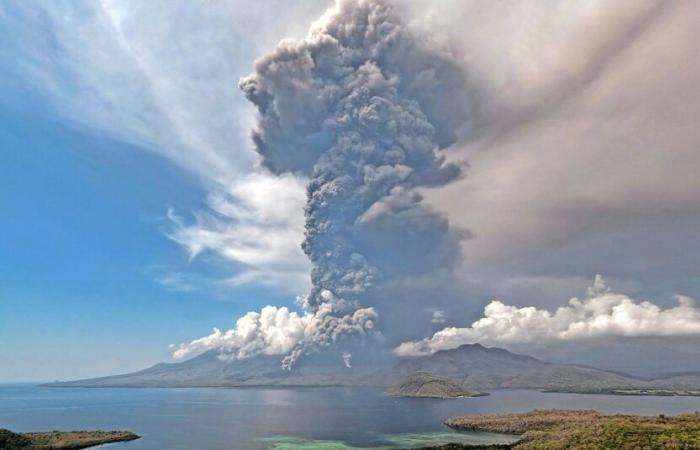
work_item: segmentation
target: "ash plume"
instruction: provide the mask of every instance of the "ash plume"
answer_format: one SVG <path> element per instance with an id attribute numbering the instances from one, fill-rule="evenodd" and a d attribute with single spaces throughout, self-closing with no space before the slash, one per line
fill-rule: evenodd
<path id="1" fill-rule="evenodd" d="M 389 281 L 436 271 L 449 271 L 461 260 L 460 249 L 461 232 L 452 228 L 446 218 L 426 206 L 418 189 L 442 185 L 460 177 L 461 168 L 448 162 L 438 151 L 454 143 L 469 117 L 465 76 L 448 50 L 429 37 L 415 32 L 404 23 L 393 5 L 381 0 L 341 0 L 314 25 L 304 40 L 283 40 L 276 49 L 256 62 L 254 73 L 240 81 L 240 88 L 258 110 L 257 124 L 251 136 L 262 165 L 275 174 L 294 173 L 308 179 L 305 209 L 305 238 L 301 247 L 312 263 L 310 292 L 299 300 L 303 315 L 268 305 L 261 313 L 251 312 L 238 321 L 235 328 L 225 332 L 218 331 L 179 347 L 176 356 L 183 357 L 194 351 L 217 347 L 224 354 L 243 359 L 258 353 L 285 355 L 281 365 L 289 370 L 302 354 L 350 337 L 382 336 L 376 325 L 378 318 L 376 288 Z M 347 367 L 351 358 L 342 356 Z"/>
<path id="2" fill-rule="evenodd" d="M 364 323 L 354 323 L 355 315 L 371 324 L 378 318 L 374 307 L 361 307 L 370 289 L 385 278 L 453 266 L 459 258 L 460 233 L 450 228 L 446 219 L 426 206 L 416 188 L 446 184 L 460 175 L 460 167 L 447 162 L 437 151 L 454 143 L 468 116 L 464 74 L 446 49 L 410 30 L 390 3 L 378 0 L 342 0 L 313 26 L 305 40 L 286 40 L 256 63 L 254 73 L 240 81 L 240 88 L 259 112 L 252 138 L 263 165 L 275 173 L 292 172 L 308 176 L 304 249 L 312 264 L 312 290 L 301 302 L 305 311 L 324 316 L 312 341 L 304 341 L 284 359 L 290 366 L 306 346 L 336 341 L 339 327 L 353 330 L 366 328 Z"/>

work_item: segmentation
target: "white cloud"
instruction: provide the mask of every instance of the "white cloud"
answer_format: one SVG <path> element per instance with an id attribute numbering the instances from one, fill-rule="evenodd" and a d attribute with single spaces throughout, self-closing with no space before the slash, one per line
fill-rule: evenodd
<path id="1" fill-rule="evenodd" d="M 282 366 L 290 367 L 302 351 L 301 344 L 327 345 L 336 341 L 342 336 L 355 335 L 362 337 L 375 335 L 374 325 L 377 315 L 373 308 L 362 308 L 341 317 L 337 316 L 331 304 L 324 304 L 314 313 L 308 312 L 301 314 L 291 312 L 286 307 L 264 306 L 260 312 L 249 312 L 237 320 L 235 327 L 224 332 L 215 328 L 211 334 L 179 346 L 173 353 L 174 358 L 181 359 L 196 353 L 211 349 L 221 350 L 222 355 L 229 355 L 234 358 L 241 359 L 260 354 L 273 355 L 286 355 Z M 350 364 L 350 358 L 343 356 L 346 365 Z"/>
<path id="2" fill-rule="evenodd" d="M 212 334 L 192 341 L 188 344 L 181 344 L 173 354 L 174 358 L 181 359 L 196 352 L 211 349 L 218 349 L 235 350 L 235 357 L 244 358 L 253 354 L 262 353 L 270 355 L 279 355 L 289 353 L 305 336 L 305 329 L 311 321 L 311 316 L 307 314 L 301 316 L 294 312 L 290 312 L 286 307 L 265 306 L 260 312 L 249 312 L 237 320 L 235 328 L 223 332 L 215 328 Z"/>
<path id="3" fill-rule="evenodd" d="M 700 334 L 700 309 L 696 308 L 693 299 L 683 296 L 677 296 L 677 306 L 665 309 L 647 301 L 639 301 L 622 294 L 613 293 L 601 277 L 597 276 L 594 283 L 583 300 L 572 298 L 567 305 L 557 308 L 554 313 L 533 306 L 520 308 L 507 305 L 499 301 L 493 301 L 485 307 L 484 317 L 474 322 L 467 328 L 448 327 L 423 340 L 403 343 L 394 350 L 397 354 L 403 356 L 414 356 L 431 354 L 440 350 L 451 349 L 467 343 L 500 344 L 541 343 L 552 341 L 566 341 L 608 336 L 638 337 L 643 336 L 676 336 Z"/>
<path id="4" fill-rule="evenodd" d="M 256 173 L 239 179 L 226 193 L 213 193 L 209 199 L 210 211 L 195 214 L 195 223 L 187 224 L 171 210 L 168 215 L 175 227 L 168 236 L 186 248 L 191 259 L 207 250 L 241 266 L 238 273 L 226 281 L 231 287 L 253 283 L 272 286 L 297 295 L 309 288 L 309 262 L 299 246 L 303 239 L 304 227 L 303 209 L 305 202 L 304 181 L 291 175 L 275 176 L 264 173 Z"/>
<path id="5" fill-rule="evenodd" d="M 352 354 L 349 352 L 343 352 L 342 355 L 343 362 L 347 369 L 348 368 L 352 368 Z"/>
<path id="6" fill-rule="evenodd" d="M 190 292 L 196 289 L 196 286 L 188 278 L 185 274 L 179 273 L 168 273 L 156 278 L 156 281 L 170 291 L 185 292 Z"/>
<path id="7" fill-rule="evenodd" d="M 432 317 L 431 322 L 435 324 L 440 324 L 445 322 L 446 320 L 445 310 L 434 310 L 432 314 Z"/>

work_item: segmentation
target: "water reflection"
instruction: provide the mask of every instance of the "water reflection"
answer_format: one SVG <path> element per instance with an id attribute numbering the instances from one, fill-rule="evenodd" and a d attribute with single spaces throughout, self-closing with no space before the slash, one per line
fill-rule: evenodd
<path id="1" fill-rule="evenodd" d="M 641 397 L 565 394 L 546 394 L 534 391 L 517 390 L 492 392 L 492 396 L 449 400 L 396 398 L 383 396 L 380 390 L 337 388 L 262 389 L 94 389 L 46 388 L 27 386 L 0 386 L 0 426 L 18 431 L 92 429 L 126 429 L 144 436 L 138 441 L 108 446 L 110 450 L 151 450 L 158 448 L 173 450 L 229 450 L 266 449 L 274 443 L 260 438 L 288 436 L 318 444 L 322 442 L 341 442 L 350 447 L 379 447 L 400 435 L 451 432 L 441 424 L 447 418 L 462 414 L 525 412 L 536 408 L 595 409 L 607 412 L 667 415 L 700 410 L 700 397 Z"/>

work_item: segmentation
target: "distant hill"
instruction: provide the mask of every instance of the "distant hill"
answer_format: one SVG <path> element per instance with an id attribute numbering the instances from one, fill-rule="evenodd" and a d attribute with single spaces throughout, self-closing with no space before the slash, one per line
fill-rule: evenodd
<path id="1" fill-rule="evenodd" d="M 385 393 L 393 396 L 412 397 L 445 398 L 474 397 L 487 395 L 480 392 L 466 390 L 452 380 L 443 377 L 439 377 L 423 372 L 419 372 L 408 377 L 397 384 L 388 388 Z"/>
<path id="2" fill-rule="evenodd" d="M 700 372 L 683 372 L 681 373 L 670 373 L 649 382 L 653 387 L 676 389 L 681 389 L 700 390 Z"/>
<path id="3" fill-rule="evenodd" d="M 397 364 L 386 368 L 360 367 L 347 368 L 338 362 L 324 363 L 318 359 L 301 363 L 291 371 L 281 370 L 279 357 L 262 355 L 240 360 L 222 360 L 216 350 L 208 351 L 194 358 L 180 363 L 158 364 L 150 368 L 129 374 L 75 381 L 54 383 L 49 386 L 82 387 L 223 387 L 246 386 L 369 386 L 386 387 L 395 385 L 417 373 L 424 373 L 449 379 L 465 390 L 485 390 L 499 388 L 527 388 L 563 391 L 570 390 L 579 392 L 615 388 L 682 386 L 687 389 L 700 387 L 700 378 L 695 374 L 676 374 L 666 379 L 646 381 L 620 374 L 589 367 L 548 363 L 529 356 L 516 354 L 500 348 L 488 348 L 478 344 L 470 344 L 455 349 L 440 351 L 428 356 L 400 360 Z"/>

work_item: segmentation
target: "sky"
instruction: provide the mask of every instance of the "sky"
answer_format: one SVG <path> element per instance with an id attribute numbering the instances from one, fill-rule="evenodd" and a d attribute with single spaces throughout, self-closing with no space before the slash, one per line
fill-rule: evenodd
<path id="1" fill-rule="evenodd" d="M 105 1 L 96 2 L 28 1 L 0 7 L 0 82 L 0 381 L 69 379 L 127 372 L 219 347 L 235 358 L 274 353 L 291 368 L 303 355 L 330 344 L 356 359 L 380 342 L 382 357 L 415 356 L 476 341 L 562 362 L 576 362 L 639 373 L 700 369 L 700 279 L 700 133 L 694 121 L 700 113 L 700 47 L 695 38 L 700 9 L 694 2 L 626 1 L 487 2 L 464 0 L 353 1 L 264 2 Z M 355 39 L 367 20 L 380 32 Z"/>

